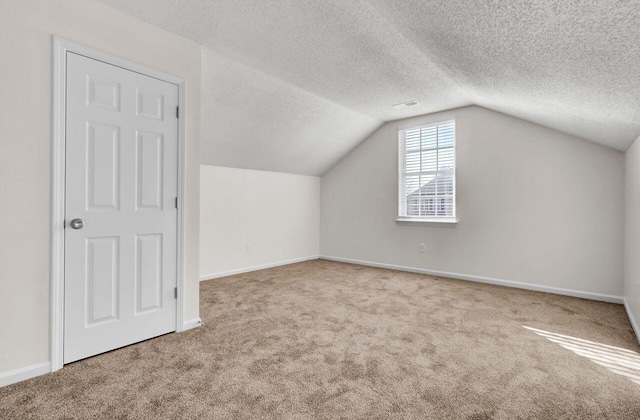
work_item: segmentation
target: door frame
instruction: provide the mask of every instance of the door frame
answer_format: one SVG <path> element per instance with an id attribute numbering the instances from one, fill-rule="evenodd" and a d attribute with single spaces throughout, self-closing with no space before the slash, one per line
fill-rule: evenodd
<path id="1" fill-rule="evenodd" d="M 146 66 L 75 42 L 58 36 L 52 36 L 52 43 L 52 132 L 51 155 L 51 244 L 50 323 L 50 346 L 51 372 L 57 371 L 63 367 L 64 325 L 64 288 L 65 234 L 63 225 L 65 214 L 65 181 L 66 119 L 66 99 L 67 53 L 72 52 L 99 61 L 164 81 L 178 86 L 179 117 L 178 122 L 178 177 L 177 192 L 178 198 L 177 221 L 177 258 L 176 262 L 178 295 L 176 309 L 176 332 L 185 331 L 184 318 L 185 297 L 184 288 L 184 235 L 185 229 L 186 153 L 186 83 L 184 79 Z"/>

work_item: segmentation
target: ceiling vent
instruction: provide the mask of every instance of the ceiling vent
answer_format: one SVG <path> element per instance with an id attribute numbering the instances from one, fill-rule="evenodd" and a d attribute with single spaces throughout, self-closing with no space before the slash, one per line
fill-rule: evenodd
<path id="1" fill-rule="evenodd" d="M 418 105 L 420 104 L 416 101 L 414 100 L 410 100 L 412 101 L 409 101 L 392 105 L 393 108 L 398 109 L 402 109 Z"/>

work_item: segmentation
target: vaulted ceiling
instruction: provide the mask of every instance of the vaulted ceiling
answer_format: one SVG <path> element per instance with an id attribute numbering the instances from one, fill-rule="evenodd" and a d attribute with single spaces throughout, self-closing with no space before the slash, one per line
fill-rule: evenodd
<path id="1" fill-rule="evenodd" d="M 640 0 L 511 0 L 100 0 L 105 3 L 159 27 L 203 45 L 202 163 L 314 175 L 320 175 L 384 122 L 472 104 L 476 104 L 572 134 L 623 151 L 640 135 Z M 419 101 L 418 106 L 397 110 L 390 105 L 411 100 Z"/>

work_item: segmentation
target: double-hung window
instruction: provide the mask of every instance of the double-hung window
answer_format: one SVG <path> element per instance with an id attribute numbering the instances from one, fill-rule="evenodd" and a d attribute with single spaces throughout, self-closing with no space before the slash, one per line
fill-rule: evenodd
<path id="1" fill-rule="evenodd" d="M 408 221 L 456 223 L 456 188 L 455 171 L 456 167 L 455 150 L 456 137 L 455 132 L 455 120 L 450 120 L 427 125 L 399 129 L 399 180 L 398 221 Z"/>

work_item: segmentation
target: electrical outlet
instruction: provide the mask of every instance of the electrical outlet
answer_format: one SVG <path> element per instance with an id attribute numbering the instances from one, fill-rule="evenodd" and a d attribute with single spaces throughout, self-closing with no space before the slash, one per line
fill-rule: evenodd
<path id="1" fill-rule="evenodd" d="M 418 246 L 418 252 L 421 253 L 425 253 L 426 251 L 426 247 L 424 243 L 420 243 Z"/>
<path id="2" fill-rule="evenodd" d="M 253 250 L 253 245 L 251 243 L 247 243 L 247 252 L 252 252 Z"/>

